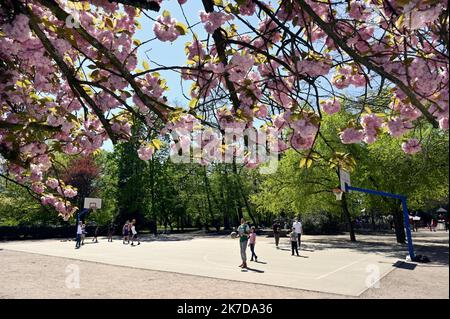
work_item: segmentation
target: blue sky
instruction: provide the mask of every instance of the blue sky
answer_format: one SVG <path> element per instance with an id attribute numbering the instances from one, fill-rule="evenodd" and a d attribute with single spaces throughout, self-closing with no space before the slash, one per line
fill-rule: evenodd
<path id="1" fill-rule="evenodd" d="M 192 40 L 192 33 L 189 32 L 188 34 L 181 36 L 174 42 L 163 42 L 156 40 L 150 42 L 142 46 L 138 51 L 138 56 L 140 63 L 139 67 L 142 68 L 142 61 L 148 61 L 151 68 L 159 67 L 150 61 L 153 60 L 166 66 L 182 65 L 186 64 L 185 43 Z M 180 74 L 170 71 L 160 71 L 161 77 L 167 80 L 167 84 L 170 89 L 167 93 L 169 102 L 177 101 L 187 105 L 188 101 L 183 97 L 180 84 Z M 179 5 L 176 0 L 165 0 L 162 5 L 161 11 L 157 13 L 151 11 L 147 11 L 148 15 L 156 19 L 165 10 L 169 11 L 172 17 L 181 22 L 186 23 Z M 142 25 L 142 29 L 137 30 L 135 37 L 143 42 L 154 37 L 153 28 L 154 22 L 143 15 L 139 21 Z M 199 21 L 198 12 L 204 9 L 201 1 L 194 1 L 190 0 L 183 7 L 189 22 L 194 23 Z M 197 35 L 201 38 L 206 38 L 206 33 L 201 23 L 193 27 Z M 184 87 L 186 94 L 189 87 Z"/>

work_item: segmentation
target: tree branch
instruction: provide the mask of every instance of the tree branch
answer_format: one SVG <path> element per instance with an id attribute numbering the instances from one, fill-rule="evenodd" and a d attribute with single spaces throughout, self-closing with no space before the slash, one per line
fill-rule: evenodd
<path id="1" fill-rule="evenodd" d="M 226 41 L 222 33 L 220 28 L 214 31 L 213 36 L 214 41 L 220 61 L 225 67 L 229 64 L 227 58 L 225 51 L 226 51 Z M 225 83 L 227 88 L 230 94 L 231 101 L 233 105 L 234 110 L 238 110 L 240 103 L 236 91 L 234 84 L 230 81 L 228 72 L 224 72 Z M 202 0 L 205 10 L 208 14 L 214 12 L 214 4 L 212 0 Z"/>
<path id="2" fill-rule="evenodd" d="M 383 77 L 384 77 L 396 85 L 407 95 L 413 105 L 419 109 L 428 121 L 432 124 L 434 128 L 438 128 L 439 124 L 433 116 L 427 109 L 418 99 L 414 92 L 398 78 L 384 70 L 383 67 L 376 65 L 366 58 L 360 55 L 348 46 L 346 42 L 335 33 L 331 24 L 322 20 L 311 7 L 307 4 L 305 0 L 296 0 L 300 6 L 314 21 L 334 42 L 338 46 L 350 56 L 356 62 L 374 71 Z"/>

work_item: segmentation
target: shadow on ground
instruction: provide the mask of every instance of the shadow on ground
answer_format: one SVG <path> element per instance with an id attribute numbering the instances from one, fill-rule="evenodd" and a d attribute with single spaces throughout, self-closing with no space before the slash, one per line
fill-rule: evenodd
<path id="1" fill-rule="evenodd" d="M 306 242 L 302 242 L 301 251 L 307 251 L 311 252 L 329 249 L 348 249 L 369 254 L 382 254 L 388 257 L 393 257 L 401 260 L 405 260 L 408 250 L 407 245 L 397 244 L 394 238 L 388 242 L 384 241 L 381 237 L 379 242 L 374 238 L 360 240 L 356 242 L 352 242 L 344 238 L 312 238 Z M 449 242 L 448 237 L 438 238 L 427 237 L 427 235 L 419 236 L 415 234 L 415 238 L 413 239 L 415 254 L 427 256 L 433 264 L 449 265 Z M 290 250 L 288 244 L 280 244 L 282 250 Z"/>

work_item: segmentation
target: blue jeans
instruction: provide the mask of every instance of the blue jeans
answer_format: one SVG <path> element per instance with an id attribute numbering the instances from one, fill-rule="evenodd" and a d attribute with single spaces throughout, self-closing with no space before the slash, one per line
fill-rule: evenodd
<path id="1" fill-rule="evenodd" d="M 240 240 L 240 250 L 241 258 L 244 264 L 245 262 L 246 264 L 246 258 L 247 258 L 246 254 L 246 250 L 248 241 L 248 239 L 247 239 L 243 241 Z"/>
<path id="2" fill-rule="evenodd" d="M 76 239 L 76 248 L 79 248 L 81 245 L 81 234 L 77 234 Z"/>
<path id="3" fill-rule="evenodd" d="M 250 245 L 251 254 L 252 252 L 251 259 L 252 261 L 253 259 L 254 257 L 256 261 L 257 259 L 257 257 L 254 250 L 255 246 L 255 244 L 250 244 L 249 247 Z"/>

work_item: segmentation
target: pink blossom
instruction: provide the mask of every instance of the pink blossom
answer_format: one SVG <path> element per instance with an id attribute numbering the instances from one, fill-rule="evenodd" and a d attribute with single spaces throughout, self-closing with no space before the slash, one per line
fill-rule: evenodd
<path id="1" fill-rule="evenodd" d="M 404 121 L 400 118 L 396 118 L 387 122 L 387 126 L 389 134 L 395 137 L 399 137 L 406 133 L 408 131 L 408 127 L 405 125 Z"/>
<path id="2" fill-rule="evenodd" d="M 59 184 L 58 180 L 57 180 L 54 178 L 49 178 L 48 180 L 47 178 L 46 185 L 49 187 L 53 189 L 56 189 L 57 188 Z"/>
<path id="3" fill-rule="evenodd" d="M 165 42 L 169 41 L 172 42 L 176 40 L 180 35 L 179 30 L 175 27 L 177 22 L 175 19 L 171 18 L 170 14 L 167 13 L 157 18 L 157 22 L 155 22 L 153 29 L 156 37 L 161 41 Z"/>
<path id="4" fill-rule="evenodd" d="M 298 150 L 302 150 L 309 149 L 311 148 L 314 142 L 314 137 L 310 136 L 305 137 L 298 133 L 293 133 L 290 139 L 290 140 L 292 147 Z"/>
<path id="5" fill-rule="evenodd" d="M 363 1 L 351 1 L 350 4 L 349 16 L 354 19 L 357 20 L 366 20 L 370 15 L 365 6 Z"/>
<path id="6" fill-rule="evenodd" d="M 41 197 L 41 201 L 43 205 L 53 205 L 55 204 L 57 199 L 52 195 L 48 194 L 46 195 L 45 195 Z"/>
<path id="7" fill-rule="evenodd" d="M 207 13 L 203 11 L 200 12 L 200 17 L 201 21 L 204 25 L 206 31 L 211 34 L 214 33 L 215 30 L 219 28 L 226 22 L 233 19 L 234 18 L 230 15 L 223 12 L 215 12 Z"/>
<path id="8" fill-rule="evenodd" d="M 245 0 L 247 1 L 243 4 L 240 4 L 239 6 L 239 10 L 240 14 L 250 16 L 254 14 L 256 10 L 256 4 L 251 0 Z"/>
<path id="9" fill-rule="evenodd" d="M 70 198 L 72 198 L 76 196 L 77 195 L 77 191 L 71 187 L 66 187 L 63 192 L 65 197 Z"/>
<path id="10" fill-rule="evenodd" d="M 448 130 L 449 128 L 449 119 L 448 117 L 444 117 L 439 120 L 439 127 L 443 130 Z"/>
<path id="11" fill-rule="evenodd" d="M 65 145 L 60 148 L 64 151 L 63 152 L 69 155 L 73 155 L 79 153 L 80 151 L 78 147 L 76 147 L 73 143 L 69 143 Z"/>
<path id="12" fill-rule="evenodd" d="M 324 113 L 325 112 L 330 115 L 334 114 L 340 111 L 340 104 L 337 98 L 332 100 L 330 99 L 321 102 Z"/>
<path id="13" fill-rule="evenodd" d="M 356 128 L 350 127 L 352 128 L 347 128 L 342 132 L 340 134 L 340 138 L 343 144 L 352 144 L 357 143 L 362 141 L 364 137 L 364 133 L 360 130 L 354 129 Z"/>
<path id="14" fill-rule="evenodd" d="M 286 121 L 281 114 L 276 116 L 275 117 L 273 121 L 274 126 L 279 130 L 285 127 L 286 125 Z"/>
<path id="15" fill-rule="evenodd" d="M 44 192 L 45 188 L 44 184 L 39 182 L 35 183 L 33 183 L 31 187 L 34 192 L 38 194 L 42 194 Z"/>
<path id="16" fill-rule="evenodd" d="M 152 145 L 148 144 L 140 147 L 138 151 L 138 157 L 142 160 L 147 161 L 151 159 L 154 152 L 154 148 Z"/>
<path id="17" fill-rule="evenodd" d="M 405 153 L 410 154 L 414 154 L 420 151 L 421 150 L 421 146 L 419 142 L 416 138 L 412 138 L 402 144 L 402 149 Z"/>
<path id="18" fill-rule="evenodd" d="M 7 36 L 20 42 L 24 42 L 30 39 L 31 33 L 28 22 L 29 22 L 29 18 L 26 15 L 22 14 L 18 14 L 15 18 L 13 22 L 11 24 L 7 24 L 4 28 L 4 30 Z"/>

